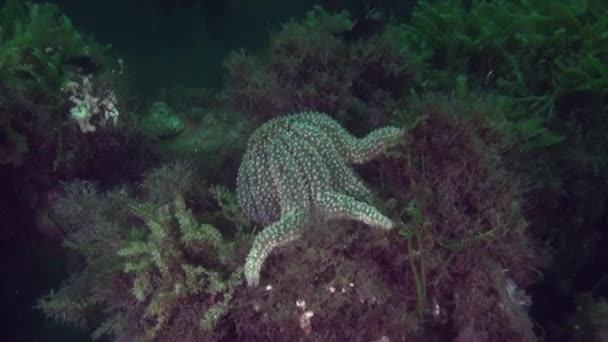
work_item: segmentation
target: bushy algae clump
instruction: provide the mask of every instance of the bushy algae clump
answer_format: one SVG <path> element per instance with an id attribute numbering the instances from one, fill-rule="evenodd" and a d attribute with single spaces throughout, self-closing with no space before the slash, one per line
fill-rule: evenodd
<path id="1" fill-rule="evenodd" d="M 132 197 L 125 188 L 101 194 L 92 183 L 79 181 L 67 184 L 66 191 L 53 208 L 58 224 L 66 233 L 65 246 L 82 258 L 82 267 L 57 291 L 40 300 L 38 307 L 48 316 L 66 322 L 95 327 L 91 336 L 98 338 L 108 334 L 117 337 L 125 337 L 135 340 L 177 340 L 201 338 L 212 335 L 217 323 L 226 313 L 235 288 L 242 283 L 242 268 L 237 266 L 233 260 L 234 244 L 226 240 L 217 228 L 207 223 L 202 223 L 186 204 L 196 184 L 192 169 L 186 164 L 178 163 L 161 167 L 149 173 L 142 185 L 146 192 L 143 198 Z M 230 193 L 215 187 L 213 191 L 227 209 L 231 206 Z"/>
<path id="2" fill-rule="evenodd" d="M 386 124 L 387 115 L 402 103 L 403 98 L 414 85 L 416 70 L 409 58 L 384 32 L 370 36 L 355 34 L 356 23 L 347 11 L 332 13 L 315 6 L 302 20 L 292 20 L 271 36 L 269 61 L 241 51 L 230 54 L 225 63 L 227 72 L 224 92 L 232 107 L 245 113 L 257 122 L 264 122 L 271 118 L 296 112 L 315 111 L 322 112 L 339 119 L 347 128 L 360 130 L 370 124 L 375 127 Z"/>

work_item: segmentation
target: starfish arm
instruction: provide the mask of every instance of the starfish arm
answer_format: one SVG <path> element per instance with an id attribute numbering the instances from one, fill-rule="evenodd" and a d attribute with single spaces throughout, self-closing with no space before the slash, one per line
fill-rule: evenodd
<path id="1" fill-rule="evenodd" d="M 377 129 L 368 134 L 365 138 L 359 139 L 351 134 L 336 121 L 324 114 L 315 112 L 308 112 L 293 116 L 293 121 L 299 123 L 312 124 L 318 132 L 321 132 L 327 136 L 323 141 L 333 143 L 336 150 L 346 163 L 351 164 L 363 164 L 377 157 L 386 150 L 399 144 L 404 136 L 404 130 L 394 127 L 385 127 Z"/>
<path id="2" fill-rule="evenodd" d="M 324 137 L 319 141 L 326 145 L 330 144 L 335 151 L 341 159 L 345 159 L 349 154 L 352 147 L 356 145 L 359 140 L 351 134 L 336 121 L 324 114 L 315 112 L 307 112 L 294 116 L 294 121 L 300 122 L 312 126 L 315 131 Z"/>
<path id="3" fill-rule="evenodd" d="M 244 273 L 248 286 L 255 286 L 259 285 L 261 268 L 265 260 L 275 248 L 294 240 L 300 236 L 302 230 L 306 223 L 306 216 L 305 212 L 296 209 L 292 209 L 284 213 L 281 219 L 267 227 L 255 237 L 252 247 L 246 259 Z"/>
<path id="4" fill-rule="evenodd" d="M 314 165 L 319 175 L 314 177 L 320 178 L 323 184 L 331 185 L 331 187 L 334 191 L 341 192 L 367 202 L 373 201 L 373 194 L 365 185 L 361 179 L 339 158 L 339 152 L 331 137 L 327 136 L 328 133 L 323 131 L 309 123 L 299 122 L 292 125 L 297 131 L 301 137 L 307 141 L 309 146 L 316 152 L 315 164 Z M 327 190 L 327 189 L 317 185 L 315 194 Z"/>
<path id="5" fill-rule="evenodd" d="M 394 127 L 384 127 L 375 130 L 370 133 L 363 139 L 358 139 L 356 143 L 349 146 L 346 156 L 346 162 L 353 164 L 363 164 L 377 157 L 390 148 L 398 145 L 401 141 L 404 135 L 404 130 Z"/>
<path id="6" fill-rule="evenodd" d="M 362 222 L 370 226 L 377 227 L 389 230 L 394 227 L 394 223 L 375 208 L 350 196 L 334 192 L 324 192 L 318 194 L 317 201 L 318 210 L 324 213 L 326 218 L 333 219 L 350 219 Z"/>

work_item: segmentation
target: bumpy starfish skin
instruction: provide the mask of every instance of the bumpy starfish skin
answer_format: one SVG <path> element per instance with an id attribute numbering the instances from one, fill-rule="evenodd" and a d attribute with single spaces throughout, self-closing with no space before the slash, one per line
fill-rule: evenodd
<path id="1" fill-rule="evenodd" d="M 286 116 L 269 121 L 256 130 L 250 139 L 238 173 L 237 184 L 237 196 L 241 206 L 250 219 L 266 227 L 255 239 L 245 262 L 245 277 L 250 286 L 259 285 L 259 274 L 264 261 L 274 248 L 298 238 L 315 215 L 328 219 L 352 219 L 372 226 L 388 229 L 393 228 L 393 222 L 382 214 L 370 204 L 373 198 L 372 193 L 349 166 L 349 164 L 364 163 L 379 155 L 387 149 L 398 144 L 402 136 L 402 130 L 392 127 L 377 129 L 364 138 L 359 139 L 351 135 L 335 121 L 325 114 L 310 112 Z"/>

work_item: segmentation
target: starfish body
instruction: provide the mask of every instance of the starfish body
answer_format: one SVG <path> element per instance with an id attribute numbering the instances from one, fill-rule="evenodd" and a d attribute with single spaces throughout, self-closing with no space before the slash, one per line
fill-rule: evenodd
<path id="1" fill-rule="evenodd" d="M 245 264 L 245 277 L 250 286 L 259 285 L 259 274 L 264 261 L 274 248 L 298 238 L 314 216 L 329 219 L 350 219 L 387 230 L 393 228 L 393 222 L 371 205 L 373 197 L 372 193 L 350 167 L 350 165 L 369 161 L 387 149 L 398 144 L 402 135 L 402 130 L 392 127 L 379 128 L 362 139 L 355 138 L 326 114 L 307 112 L 282 117 L 269 121 L 256 130 L 248 141 L 248 146 L 239 169 L 237 181 L 237 194 L 239 203 L 249 218 L 265 227 L 255 238 Z"/>

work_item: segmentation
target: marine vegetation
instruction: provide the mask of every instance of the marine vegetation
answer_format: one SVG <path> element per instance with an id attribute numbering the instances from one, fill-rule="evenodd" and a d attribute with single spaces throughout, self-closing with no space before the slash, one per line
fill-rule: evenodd
<path id="1" fill-rule="evenodd" d="M 384 34 L 360 37 L 355 34 L 355 22 L 346 11 L 334 14 L 327 12 L 320 7 L 314 7 L 301 21 L 292 20 L 271 36 L 269 58 L 263 58 L 238 51 L 232 54 L 226 61 L 225 95 L 234 108 L 245 113 L 257 122 L 264 122 L 271 118 L 296 112 L 317 111 L 339 118 L 347 128 L 359 130 L 362 122 L 369 123 L 376 127 L 386 123 L 388 113 L 396 109 L 415 82 L 415 68 L 405 53 L 401 53 L 398 47 Z"/>
<path id="2" fill-rule="evenodd" d="M 472 92 L 502 96 L 516 108 L 513 113 L 542 129 L 539 133 L 555 137 L 539 145 L 523 143 L 525 158 L 520 158 L 520 169 L 528 175 L 531 181 L 528 199 L 531 203 L 528 215 L 535 233 L 551 245 L 553 261 L 545 271 L 543 281 L 538 287 L 539 298 L 536 302 L 535 311 L 547 340 L 564 340 L 573 327 L 563 323 L 569 319 L 572 303 L 589 289 L 604 282 L 595 269 L 605 267 L 605 224 L 608 199 L 608 140 L 606 136 L 608 108 L 608 2 L 597 0 L 573 1 L 470 1 L 445 0 L 418 2 L 408 23 L 394 25 L 391 30 L 405 49 L 421 56 L 424 88 L 442 91 L 452 89 L 455 94 L 465 83 Z M 513 118 L 512 114 L 506 113 L 505 118 Z"/>
<path id="3" fill-rule="evenodd" d="M 186 204 L 187 199 L 196 198 L 193 192 L 197 185 L 193 170 L 187 163 L 173 163 L 151 171 L 141 183 L 142 191 L 140 197 L 133 193 L 133 189 L 122 188 L 101 193 L 92 182 L 74 181 L 66 184 L 65 193 L 54 203 L 52 210 L 57 223 L 65 233 L 64 245 L 81 259 L 81 265 L 58 291 L 54 291 L 40 301 L 38 307 L 48 316 L 66 322 L 94 328 L 91 336 L 96 340 L 107 334 L 135 341 L 159 340 L 166 341 L 199 340 L 205 336 L 211 336 L 218 321 L 226 312 L 236 286 L 242 283 L 242 269 L 234 260 L 234 243 L 239 239 L 226 240 L 222 232 L 209 223 L 202 223 Z M 228 201 L 219 203 L 227 208 L 235 205 L 235 200 L 230 201 L 230 192 L 214 187 L 215 198 Z M 234 226 L 233 234 L 240 234 L 243 226 Z"/>
<path id="4" fill-rule="evenodd" d="M 605 34 L 608 22 L 605 16 L 608 7 L 603 1 L 591 0 L 571 2 L 537 1 L 473 1 L 468 3 L 456 0 L 419 1 L 414 11 L 411 22 L 404 26 L 404 41 L 407 47 L 420 53 L 428 66 L 427 75 L 432 87 L 451 85 L 455 75 L 466 75 L 478 87 L 499 89 L 503 93 L 519 97 L 523 101 L 528 101 L 538 111 L 551 116 L 554 103 L 548 100 L 576 91 L 591 91 L 606 94 L 608 70 L 605 57 L 608 52 Z"/>
<path id="5" fill-rule="evenodd" d="M 91 117 L 94 108 L 85 108 L 85 104 L 76 96 L 71 99 L 72 90 L 62 90 L 64 86 L 69 84 L 80 87 L 84 78 L 88 80 L 87 94 L 93 99 L 99 98 L 100 102 L 109 97 L 106 81 L 93 80 L 92 75 L 98 76 L 104 71 L 110 71 L 112 60 L 108 56 L 108 49 L 78 31 L 67 17 L 60 13 L 55 5 L 49 4 L 25 3 L 19 0 L 9 0 L 0 11 L 0 78 L 2 78 L 0 101 L 0 132 L 3 142 L 0 152 L 0 165 L 21 165 L 28 156 L 28 152 L 49 149 L 49 155 L 54 156 L 58 166 L 66 157 L 62 148 L 63 140 L 71 139 L 65 130 L 47 131 L 48 126 L 61 128 L 62 124 Z M 77 115 L 69 116 L 70 108 L 76 108 L 72 113 Z"/>
<path id="6" fill-rule="evenodd" d="M 420 1 L 416 6 L 409 23 L 390 30 L 398 37 L 404 48 L 420 56 L 425 67 L 423 76 L 427 89 L 451 89 L 459 78 L 464 77 L 474 89 L 508 96 L 525 107 L 528 117 L 541 117 L 554 132 L 566 137 L 564 148 L 571 150 L 564 159 L 571 163 L 576 163 L 597 173 L 608 171 L 605 157 L 608 142 L 602 132 L 607 128 L 603 119 L 607 114 L 608 100 L 608 5 L 605 1 L 593 0 L 568 2 L 552 1 L 474 1 L 444 0 L 440 1 Z"/>

